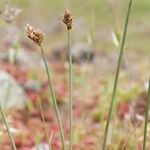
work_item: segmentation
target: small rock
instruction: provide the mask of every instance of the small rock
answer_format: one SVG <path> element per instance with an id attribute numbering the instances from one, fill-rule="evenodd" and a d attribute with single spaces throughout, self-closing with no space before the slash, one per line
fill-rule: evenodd
<path id="1" fill-rule="evenodd" d="M 89 61 L 88 62 L 93 60 L 94 54 L 92 50 L 89 46 L 84 43 L 78 43 L 74 45 L 71 48 L 73 62 L 80 63 L 85 62 Z M 60 45 L 60 46 L 55 47 L 52 51 L 52 55 L 51 55 L 52 60 L 68 60 L 67 58 L 68 54 L 67 47 L 63 46 Z"/>
<path id="2" fill-rule="evenodd" d="M 0 95 L 0 101 L 1 105 L 5 106 L 5 108 L 13 108 L 11 107 L 21 108 L 25 106 L 25 103 L 27 99 L 23 89 L 21 87 L 16 81 L 14 78 L 4 71 L 2 70 L 0 70 L 0 92 L 1 90 Z"/>
<path id="3" fill-rule="evenodd" d="M 25 84 L 25 86 L 24 84 L 25 89 L 29 89 L 35 91 L 39 91 L 41 89 L 41 85 L 39 81 L 35 80 L 28 80 Z"/>
<path id="4" fill-rule="evenodd" d="M 67 48 L 63 45 L 57 45 L 57 46 L 53 48 L 50 56 L 50 59 L 56 61 L 62 60 L 66 60 L 67 56 L 66 58 L 67 54 L 66 52 Z"/>
<path id="5" fill-rule="evenodd" d="M 75 62 L 82 63 L 80 62 L 92 61 L 93 59 L 94 54 L 92 50 L 89 46 L 84 43 L 78 43 L 74 45 L 73 46 L 71 49 L 73 61 Z"/>
<path id="6" fill-rule="evenodd" d="M 37 150 L 49 150 L 49 148 L 48 144 L 39 144 L 37 148 Z"/>

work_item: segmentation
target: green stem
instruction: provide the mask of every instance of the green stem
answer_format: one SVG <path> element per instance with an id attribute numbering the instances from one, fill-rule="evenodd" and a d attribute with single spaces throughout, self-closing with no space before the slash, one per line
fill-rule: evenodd
<path id="1" fill-rule="evenodd" d="M 7 123 L 5 114 L 3 109 L 1 105 L 0 107 L 0 111 L 5 125 L 7 130 L 8 135 L 12 145 L 13 149 L 13 150 L 17 150 L 16 146 L 10 131 L 9 128 L 8 124 Z"/>
<path id="2" fill-rule="evenodd" d="M 49 148 L 49 150 L 52 150 L 50 140 L 49 142 L 48 130 L 45 119 L 43 112 L 43 110 L 40 97 L 38 97 L 38 104 L 40 108 L 41 115 L 44 125 L 44 127 L 45 131 L 48 144 Z"/>
<path id="3" fill-rule="evenodd" d="M 143 145 L 143 150 L 147 149 L 146 148 L 146 143 L 147 131 L 148 117 L 149 108 L 150 104 L 150 77 L 149 80 L 149 84 L 148 91 L 148 95 L 147 106 L 146 104 L 147 108 L 146 106 L 145 119 L 145 123 L 144 132 Z"/>
<path id="4" fill-rule="evenodd" d="M 65 150 L 66 149 L 65 146 L 64 133 L 63 135 L 62 125 L 60 120 L 60 116 L 57 103 L 56 99 L 52 85 L 49 71 L 45 55 L 44 56 L 44 51 L 42 45 L 40 45 L 40 47 L 43 59 L 45 66 L 48 79 L 49 87 L 50 92 L 52 96 L 52 99 L 56 115 L 56 117 L 59 128 L 60 135 L 62 144 L 62 149 Z M 49 102 L 51 103 L 50 100 Z"/>
<path id="5" fill-rule="evenodd" d="M 105 130 L 104 139 L 102 147 L 102 150 L 105 150 L 106 149 L 106 145 L 108 133 L 109 125 L 112 113 L 114 102 L 115 100 L 117 87 L 119 74 L 120 70 L 121 63 L 124 47 L 126 38 L 127 30 L 129 19 L 131 8 L 132 4 L 132 0 L 130 0 L 128 8 L 127 16 L 125 22 L 124 30 L 122 39 L 120 49 L 119 57 L 117 67 L 115 78 L 113 90 L 111 101 L 110 107 L 109 110 L 108 117 Z"/>
<path id="6" fill-rule="evenodd" d="M 73 130 L 73 117 L 72 102 L 72 56 L 70 46 L 70 32 L 68 29 L 68 50 L 69 64 L 69 117 L 70 131 L 70 148 L 68 149 L 72 150 L 72 144 Z"/>

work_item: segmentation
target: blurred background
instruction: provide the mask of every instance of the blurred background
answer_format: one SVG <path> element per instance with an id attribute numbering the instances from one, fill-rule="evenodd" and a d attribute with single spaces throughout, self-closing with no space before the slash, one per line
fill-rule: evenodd
<path id="1" fill-rule="evenodd" d="M 48 84 L 43 61 L 40 54 L 39 47 L 26 36 L 25 30 L 27 23 L 35 28 L 39 28 L 44 34 L 44 39 L 42 43 L 50 70 L 57 100 L 60 109 L 66 141 L 68 143 L 68 120 L 66 116 L 68 115 L 68 70 L 67 47 L 67 33 L 66 26 L 62 23 L 62 18 L 65 10 L 69 9 L 73 17 L 73 27 L 71 31 L 71 48 L 73 60 L 73 91 L 74 125 L 74 150 L 85 150 L 87 145 L 89 150 L 93 150 L 98 149 L 102 142 L 112 91 L 120 44 L 123 32 L 126 15 L 128 7 L 128 0 L 0 0 L 0 92 L 0 102 L 4 106 L 9 124 L 12 131 L 18 150 L 35 150 L 35 147 L 39 147 L 39 150 L 47 150 L 46 137 L 37 100 L 37 95 L 41 99 L 44 110 L 44 114 L 50 135 L 53 133 L 51 142 L 53 149 L 59 150 L 61 146 L 54 111 L 52 105 L 48 106 L 48 98 L 52 98 L 48 90 Z M 150 73 L 150 46 L 149 42 L 150 36 L 150 0 L 133 0 L 133 2 L 123 57 L 115 106 L 111 126 L 108 145 L 110 149 L 135 149 L 140 150 L 142 143 L 144 112 L 146 106 L 147 94 L 148 80 Z M 12 150 L 7 135 L 1 120 L 0 127 L 0 149 L 7 150 Z M 150 134 L 147 138 L 150 139 Z"/>
<path id="2" fill-rule="evenodd" d="M 8 3 L 22 10 L 18 17 L 13 22 L 13 26 L 19 29 L 20 33 L 17 34 L 23 38 L 24 38 L 23 34 L 24 28 L 27 23 L 40 28 L 45 34 L 45 40 L 47 44 L 48 42 L 50 47 L 56 43 L 60 44 L 65 42 L 67 37 L 61 34 L 65 32 L 63 24 L 61 18 L 65 9 L 68 8 L 72 13 L 73 17 L 73 21 L 74 27 L 73 26 L 72 37 L 74 43 L 81 40 L 86 43 L 90 35 L 94 41 L 94 46 L 99 49 L 108 50 L 106 51 L 112 50 L 113 47 L 111 34 L 112 30 L 119 30 L 122 32 L 124 22 L 127 8 L 128 4 L 127 1 L 123 0 L 119 1 L 115 0 L 106 0 L 108 1 L 102 0 L 84 1 L 76 0 L 77 1 L 65 0 L 60 1 L 58 0 L 52 1 L 46 0 L 42 1 L 38 0 L 10 0 L 6 1 L 0 0 L 0 9 L 3 10 L 7 2 Z M 149 29 L 149 12 L 150 4 L 148 0 L 139 1 L 141 0 L 135 0 L 133 5 L 132 14 L 129 28 L 128 41 L 128 45 L 132 50 L 134 49 L 146 52 L 149 48 L 149 41 L 148 37 Z M 4 20 L 0 19 L 1 33 L 1 39 L 6 33 L 6 28 L 9 28 L 9 24 L 5 24 Z"/>

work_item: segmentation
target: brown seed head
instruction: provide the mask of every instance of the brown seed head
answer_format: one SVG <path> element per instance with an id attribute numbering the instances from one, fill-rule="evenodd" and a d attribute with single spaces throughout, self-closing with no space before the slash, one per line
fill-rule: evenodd
<path id="1" fill-rule="evenodd" d="M 36 29 L 29 25 L 27 25 L 26 28 L 26 33 L 29 38 L 40 46 L 43 40 L 43 34 L 40 29 Z"/>
<path id="2" fill-rule="evenodd" d="M 67 10 L 66 10 L 63 17 L 63 21 L 66 25 L 68 30 L 71 30 L 72 28 L 72 18 L 71 13 Z"/>

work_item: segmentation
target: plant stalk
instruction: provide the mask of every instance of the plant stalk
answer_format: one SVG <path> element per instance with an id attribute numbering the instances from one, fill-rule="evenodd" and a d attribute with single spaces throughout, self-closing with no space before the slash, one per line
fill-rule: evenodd
<path id="1" fill-rule="evenodd" d="M 16 146 L 10 131 L 9 128 L 8 123 L 7 123 L 5 114 L 3 109 L 1 105 L 0 106 L 0 110 L 2 117 L 3 120 L 7 130 L 8 135 L 12 145 L 13 150 L 17 150 Z"/>
<path id="2" fill-rule="evenodd" d="M 118 80 L 120 69 L 122 59 L 124 47 L 126 38 L 127 31 L 129 19 L 131 10 L 132 2 L 132 0 L 130 0 L 129 3 L 127 14 L 125 22 L 124 30 L 122 39 L 120 47 L 120 51 L 118 61 L 116 72 L 114 84 L 112 95 L 111 102 L 109 110 L 108 117 L 106 124 L 105 130 L 103 143 L 102 148 L 102 150 L 105 150 L 106 149 L 106 145 L 108 133 L 109 126 L 112 113 L 114 103 L 116 95 L 117 86 L 118 84 Z"/>
<path id="3" fill-rule="evenodd" d="M 62 144 L 62 149 L 65 150 L 66 150 L 65 144 L 64 135 L 61 122 L 60 117 L 60 116 L 57 103 L 56 99 L 52 85 L 49 71 L 46 59 L 42 45 L 40 45 L 41 52 L 45 66 L 48 79 L 49 86 L 49 90 L 52 96 L 52 100 L 53 102 L 54 108 L 56 115 L 56 117 L 59 128 L 60 135 Z M 49 98 L 49 103 L 51 103 L 50 100 Z"/>
<path id="4" fill-rule="evenodd" d="M 69 137 L 70 143 L 70 148 L 68 149 L 72 150 L 72 148 L 73 142 L 72 144 L 73 140 L 73 117 L 72 102 L 72 56 L 70 46 L 71 45 L 70 42 L 70 30 L 68 30 L 68 51 L 69 65 L 69 117 L 70 131 L 70 139 Z"/>

